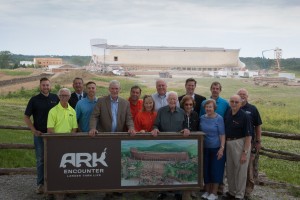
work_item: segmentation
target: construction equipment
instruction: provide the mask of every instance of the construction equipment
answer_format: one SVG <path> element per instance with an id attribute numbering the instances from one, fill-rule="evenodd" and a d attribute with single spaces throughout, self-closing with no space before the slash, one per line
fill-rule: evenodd
<path id="1" fill-rule="evenodd" d="M 265 63 L 265 59 L 266 59 L 264 55 L 265 52 L 270 51 L 274 51 L 274 59 L 276 63 L 275 64 L 275 69 L 279 71 L 281 70 L 280 63 L 280 61 L 282 57 L 282 49 L 281 49 L 277 47 L 275 49 L 263 50 L 262 53 L 263 65 L 265 69 L 267 68 Z"/>

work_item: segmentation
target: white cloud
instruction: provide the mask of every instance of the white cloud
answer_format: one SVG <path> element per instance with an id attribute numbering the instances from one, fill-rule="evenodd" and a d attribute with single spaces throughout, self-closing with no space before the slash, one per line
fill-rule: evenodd
<path id="1" fill-rule="evenodd" d="M 299 12 L 300 4 L 296 1 L 271 0 L 235 1 L 224 1 L 208 0 L 204 1 L 192 0 L 150 0 L 112 0 L 108 1 L 100 0 L 75 0 L 67 2 L 62 0 L 50 0 L 46 1 L 40 0 L 23 1 L 19 0 L 0 0 L 0 28 L 0 36 L 1 50 L 8 50 L 14 53 L 31 54 L 65 54 L 70 55 L 75 54 L 90 55 L 89 39 L 94 38 L 107 38 L 109 44 L 147 45 L 190 46 L 206 46 L 230 48 L 241 48 L 241 56 L 260 56 L 262 50 L 278 46 L 283 49 L 283 57 L 299 57 L 299 51 L 294 44 L 300 43 L 298 37 L 300 33 L 299 21 L 300 16 Z"/>

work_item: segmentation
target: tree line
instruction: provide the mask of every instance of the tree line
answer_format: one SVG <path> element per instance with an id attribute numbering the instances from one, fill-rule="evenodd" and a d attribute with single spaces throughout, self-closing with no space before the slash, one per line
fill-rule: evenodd
<path id="1" fill-rule="evenodd" d="M 240 60 L 244 63 L 246 64 L 247 69 L 254 70 L 264 69 L 268 70 L 269 69 L 273 69 L 277 67 L 277 64 L 275 59 L 264 58 L 258 57 L 240 57 Z M 285 59 L 281 59 L 280 62 L 281 69 L 285 70 L 289 70 L 300 71 L 300 58 L 289 58 Z"/>
<path id="2" fill-rule="evenodd" d="M 84 66 L 88 65 L 91 59 L 91 56 L 75 56 L 77 55 L 72 56 L 68 56 L 50 55 L 40 55 L 38 56 L 34 55 L 30 55 L 14 54 L 9 51 L 0 51 L 0 69 L 13 69 L 21 67 L 27 67 L 25 66 L 20 64 L 20 61 L 33 61 L 34 58 L 45 57 L 62 58 L 64 64 L 71 64 L 79 66 Z M 31 66 L 29 67 L 33 67 L 35 66 Z"/>
<path id="3" fill-rule="evenodd" d="M 64 63 L 68 64 L 72 64 L 80 66 L 84 66 L 88 65 L 91 59 L 91 56 L 73 56 L 45 55 L 41 56 L 29 55 L 14 54 L 9 51 L 0 51 L 0 69 L 12 69 L 20 67 L 26 67 L 20 65 L 20 61 L 32 61 L 36 57 L 47 57 L 62 58 Z M 266 69 L 266 70 L 270 69 L 274 69 L 276 66 L 276 60 L 274 59 L 265 58 L 257 57 L 240 57 L 241 61 L 246 64 L 247 69 L 253 70 Z M 281 59 L 280 61 L 281 69 L 300 71 L 300 58 L 289 58 L 285 59 Z"/>

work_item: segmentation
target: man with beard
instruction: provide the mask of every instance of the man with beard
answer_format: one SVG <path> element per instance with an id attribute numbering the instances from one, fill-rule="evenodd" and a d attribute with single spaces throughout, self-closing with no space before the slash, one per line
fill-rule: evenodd
<path id="1" fill-rule="evenodd" d="M 57 95 L 50 93 L 51 87 L 50 80 L 47 78 L 40 78 L 40 93 L 30 99 L 27 105 L 24 116 L 24 121 L 30 129 L 33 134 L 34 138 L 34 142 L 36 158 L 37 178 L 37 186 L 36 193 L 41 195 L 44 191 L 44 144 L 42 136 L 40 137 L 42 134 L 47 133 L 47 125 L 48 113 L 59 101 Z M 30 118 L 32 114 L 33 118 L 33 123 Z"/>
<path id="2" fill-rule="evenodd" d="M 142 89 L 138 86 L 136 85 L 132 87 L 131 86 L 130 94 L 130 98 L 129 96 L 128 100 L 130 104 L 130 109 L 133 121 L 135 120 L 135 116 L 142 110 L 143 105 L 143 101 L 144 100 L 140 99 Z"/>

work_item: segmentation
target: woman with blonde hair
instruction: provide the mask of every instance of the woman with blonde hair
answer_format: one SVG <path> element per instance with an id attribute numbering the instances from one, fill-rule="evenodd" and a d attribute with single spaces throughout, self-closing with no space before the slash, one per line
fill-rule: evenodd
<path id="1" fill-rule="evenodd" d="M 153 124 L 156 118 L 157 114 L 157 112 L 155 112 L 155 103 L 151 95 L 145 95 L 143 98 L 143 106 L 142 111 L 137 114 L 135 118 L 134 125 L 136 131 L 141 133 L 150 132 L 151 132 L 152 128 L 153 128 Z"/>

